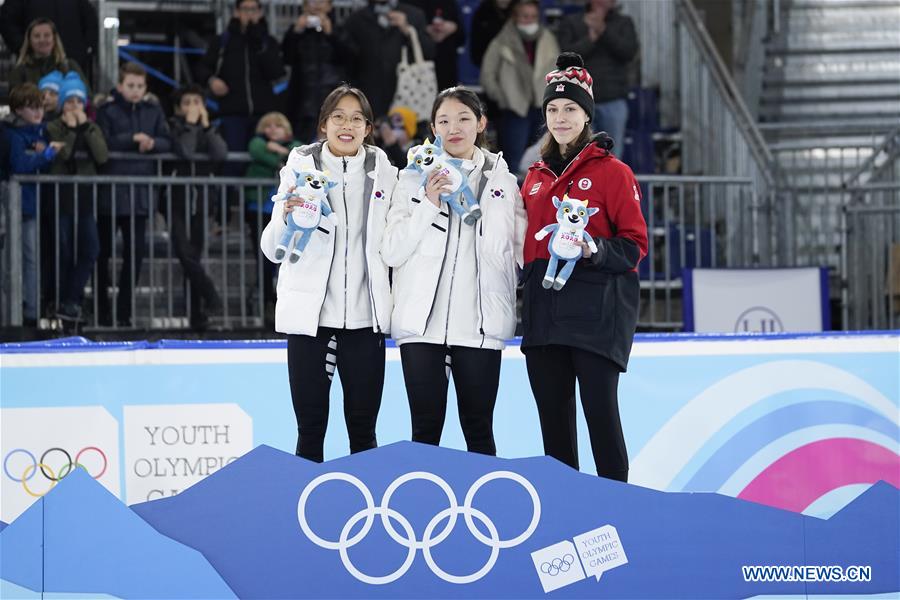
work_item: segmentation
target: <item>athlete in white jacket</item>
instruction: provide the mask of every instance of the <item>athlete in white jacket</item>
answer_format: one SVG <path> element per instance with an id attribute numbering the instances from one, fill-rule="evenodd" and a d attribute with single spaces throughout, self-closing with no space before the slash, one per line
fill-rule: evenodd
<path id="1" fill-rule="evenodd" d="M 391 202 L 381 255 L 393 270 L 393 298 L 392 335 L 399 345 L 412 420 L 413 441 L 439 445 L 446 409 L 449 374 L 451 370 L 458 397 L 460 420 L 469 451 L 496 455 L 492 424 L 493 411 L 499 382 L 501 350 L 516 330 L 516 265 L 521 266 L 526 216 L 516 180 L 501 157 L 479 148 L 486 122 L 480 101 L 474 93 L 463 88 L 447 88 L 435 100 L 431 121 L 434 134 L 442 136 L 444 150 L 454 157 L 463 159 L 463 168 L 482 209 L 481 219 L 468 226 L 438 198 L 449 182 L 448 177 L 433 173 L 423 188 L 419 172 L 403 170 Z"/>
<path id="2" fill-rule="evenodd" d="M 277 287 L 275 330 L 288 335 L 288 367 L 292 397 L 298 425 L 297 455 L 321 463 L 328 415 L 330 385 L 335 369 L 339 370 L 344 394 L 344 412 L 352 453 L 376 447 L 375 428 L 383 388 L 385 355 L 384 336 L 390 329 L 392 306 L 388 269 L 380 252 L 391 195 L 396 184 L 396 171 L 382 150 L 363 142 L 370 140 L 373 116 L 368 102 L 360 90 L 341 85 L 324 100 L 318 123 L 327 140 L 293 150 L 280 174 L 281 179 L 271 220 L 261 235 L 261 249 L 269 260 L 281 263 Z M 295 173 L 313 168 L 326 172 L 330 181 L 338 182 L 327 194 L 333 217 L 323 219 L 296 263 L 275 260 L 275 251 L 286 225 L 286 218 L 298 201 L 282 199 L 295 185 Z"/>

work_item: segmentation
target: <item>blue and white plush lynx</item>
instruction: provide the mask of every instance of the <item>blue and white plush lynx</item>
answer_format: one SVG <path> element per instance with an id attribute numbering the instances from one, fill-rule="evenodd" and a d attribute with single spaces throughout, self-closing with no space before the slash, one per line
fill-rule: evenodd
<path id="1" fill-rule="evenodd" d="M 408 154 L 408 164 L 406 169 L 416 171 L 422 174 L 422 185 L 424 185 L 429 175 L 437 169 L 450 178 L 452 188 L 450 192 L 441 194 L 440 199 L 447 204 L 463 221 L 467 225 L 473 225 L 481 216 L 482 212 L 474 193 L 470 188 L 466 174 L 461 169 L 463 160 L 451 157 L 444 152 L 442 145 L 442 139 L 439 135 L 433 144 L 427 139 L 422 145 L 411 148 Z"/>
<path id="2" fill-rule="evenodd" d="M 301 204 L 294 207 L 286 220 L 287 225 L 279 243 L 276 247 L 275 255 L 276 261 L 282 261 L 290 251 L 289 261 L 293 264 L 297 262 L 309 241 L 313 233 L 318 227 L 322 217 L 329 217 L 333 212 L 329 205 L 327 191 L 338 184 L 330 181 L 325 173 L 314 169 L 308 171 L 294 172 L 296 185 L 294 191 L 284 195 L 282 199 L 286 200 L 295 198 L 301 200 Z M 295 233 L 299 235 L 291 248 Z"/>
<path id="3" fill-rule="evenodd" d="M 552 234 L 548 244 L 550 259 L 542 284 L 544 288 L 559 290 L 565 285 L 583 251 L 580 242 L 585 241 L 593 253 L 598 251 L 593 239 L 585 230 L 590 217 L 600 210 L 596 208 L 587 208 L 587 201 L 576 200 L 564 195 L 562 202 L 557 196 L 553 196 L 552 201 L 557 210 L 557 223 L 546 226 L 537 232 L 534 237 L 539 241 Z M 560 259 L 566 263 L 556 275 L 557 268 Z"/>

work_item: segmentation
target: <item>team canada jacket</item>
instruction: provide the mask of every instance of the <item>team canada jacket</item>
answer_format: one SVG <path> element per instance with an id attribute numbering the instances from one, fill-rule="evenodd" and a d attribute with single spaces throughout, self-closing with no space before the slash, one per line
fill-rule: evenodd
<path id="1" fill-rule="evenodd" d="M 624 371 L 627 365 L 638 316 L 639 288 L 637 265 L 647 252 L 647 228 L 641 209 L 640 186 L 629 168 L 606 149 L 604 139 L 597 136 L 557 175 L 541 160 L 530 167 L 522 188 L 528 221 L 524 250 L 523 327 L 522 349 L 526 352 L 537 346 L 556 344 L 571 346 L 597 353 L 613 361 Z M 561 290 L 545 289 L 541 283 L 549 260 L 548 237 L 538 242 L 533 235 L 543 227 L 557 222 L 552 196 L 562 199 L 565 194 L 601 210 L 590 218 L 586 231 L 597 242 L 598 252 L 588 259 L 580 259 L 568 281 Z"/>

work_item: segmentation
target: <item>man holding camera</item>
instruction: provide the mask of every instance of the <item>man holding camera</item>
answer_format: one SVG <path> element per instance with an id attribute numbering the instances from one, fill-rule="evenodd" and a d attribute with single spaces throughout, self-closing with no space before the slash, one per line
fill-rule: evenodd
<path id="1" fill-rule="evenodd" d="M 345 79 L 343 66 L 349 59 L 349 53 L 339 36 L 334 24 L 331 0 L 306 0 L 303 5 L 303 11 L 294 24 L 285 34 L 282 44 L 282 51 L 285 63 L 291 67 L 291 76 L 287 94 L 288 117 L 291 121 L 296 138 L 306 143 L 315 140 L 317 136 L 316 125 L 320 105 L 329 92 Z"/>

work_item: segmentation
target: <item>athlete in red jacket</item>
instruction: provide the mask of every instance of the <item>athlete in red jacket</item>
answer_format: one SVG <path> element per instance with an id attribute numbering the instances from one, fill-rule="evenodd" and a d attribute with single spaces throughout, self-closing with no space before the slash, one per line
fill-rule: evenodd
<path id="1" fill-rule="evenodd" d="M 593 107 L 591 80 L 578 54 L 563 53 L 557 61 L 558 70 L 548 73 L 543 105 L 549 134 L 542 150 L 542 159 L 530 168 L 522 189 L 528 220 L 524 251 L 523 353 L 539 413 L 545 453 L 578 469 L 578 457 L 575 420 L 575 382 L 578 381 L 598 475 L 626 482 L 628 470 L 627 453 L 619 417 L 617 391 L 619 373 L 626 369 L 637 321 L 639 296 L 638 263 L 647 253 L 647 230 L 640 203 L 640 188 L 630 169 L 609 152 L 613 141 L 604 133 L 593 136 L 589 125 Z M 588 210 L 597 208 L 585 228 L 598 249 L 594 252 L 582 241 L 583 255 L 560 290 L 543 282 L 549 258 L 548 238 L 537 240 L 534 235 L 546 226 L 558 223 L 553 197 L 587 201 Z"/>

